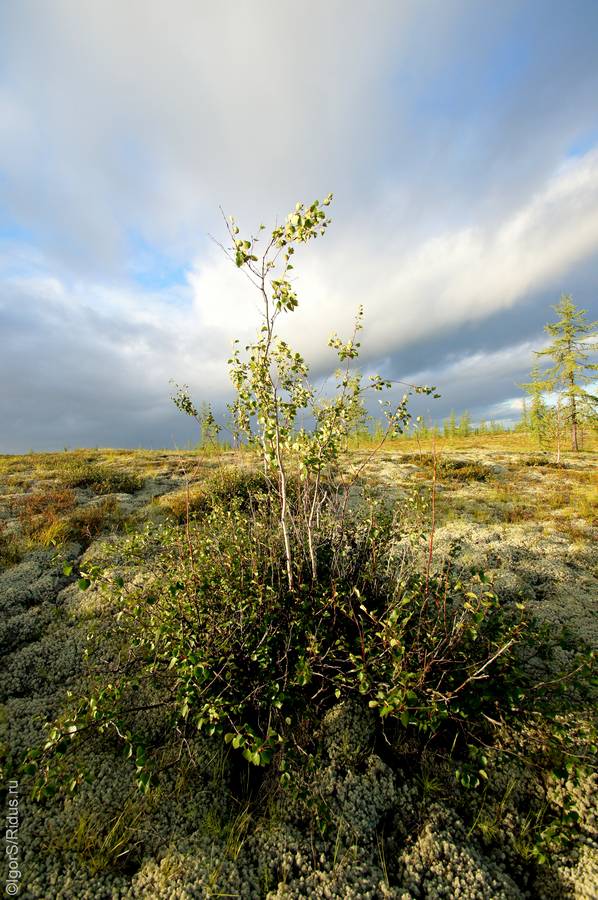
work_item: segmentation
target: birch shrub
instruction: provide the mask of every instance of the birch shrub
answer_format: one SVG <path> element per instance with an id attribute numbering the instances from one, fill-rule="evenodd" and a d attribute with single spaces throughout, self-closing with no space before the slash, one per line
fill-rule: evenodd
<path id="1" fill-rule="evenodd" d="M 82 576 L 82 589 L 94 580 L 107 591 L 107 615 L 96 645 L 89 645 L 91 691 L 72 698 L 72 707 L 50 729 L 45 750 L 35 758 L 41 765 L 40 793 L 59 782 L 76 786 L 85 773 L 55 764 L 69 748 L 97 733 L 119 744 L 135 765 L 140 786 L 147 788 L 160 765 L 163 746 L 179 742 L 182 748 L 198 733 L 223 741 L 256 767 L 275 763 L 283 773 L 286 751 L 295 747 L 299 731 L 313 731 L 322 714 L 340 699 L 359 698 L 377 712 L 381 721 L 446 744 L 473 740 L 485 731 L 488 721 L 517 714 L 527 684 L 521 656 L 512 652 L 530 627 L 521 608 L 504 609 L 480 574 L 466 584 L 448 571 L 434 575 L 407 573 L 393 550 L 401 525 L 376 505 L 350 512 L 340 547 L 333 517 L 320 524 L 317 582 L 312 581 L 308 563 L 291 600 L 276 513 L 265 505 L 250 513 L 235 501 L 214 507 L 209 514 L 183 526 L 151 526 L 142 534 L 131 537 L 123 552 L 127 569 L 147 568 L 148 554 L 153 560 L 143 584 L 92 569 Z M 159 711 L 159 739 L 149 738 L 143 722 L 148 710 Z M 331 545 L 338 556 L 333 569 Z"/>

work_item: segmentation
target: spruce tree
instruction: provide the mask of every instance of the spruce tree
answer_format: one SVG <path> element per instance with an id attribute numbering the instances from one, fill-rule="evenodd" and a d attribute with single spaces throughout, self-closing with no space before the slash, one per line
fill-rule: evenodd
<path id="1" fill-rule="evenodd" d="M 553 339 L 551 344 L 543 350 L 535 351 L 536 355 L 550 357 L 555 363 L 544 373 L 545 385 L 558 391 L 563 401 L 563 417 L 571 430 L 571 444 L 574 451 L 579 449 L 579 426 L 585 421 L 595 420 L 598 398 L 584 389 L 582 385 L 590 382 L 596 378 L 589 373 L 598 371 L 598 364 L 588 362 L 590 354 L 598 349 L 597 341 L 589 339 L 598 330 L 598 322 L 590 322 L 586 320 L 587 311 L 576 307 L 570 295 L 562 295 L 560 301 L 554 308 L 558 316 L 558 321 L 545 325 L 545 330 Z"/>

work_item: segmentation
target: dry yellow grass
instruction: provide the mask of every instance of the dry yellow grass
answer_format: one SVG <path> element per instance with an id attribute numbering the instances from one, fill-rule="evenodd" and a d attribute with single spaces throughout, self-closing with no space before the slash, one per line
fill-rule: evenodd
<path id="1" fill-rule="evenodd" d="M 421 452 L 429 453 L 435 450 L 444 452 L 485 450 L 544 455 L 552 458 L 556 457 L 556 447 L 540 447 L 536 439 L 530 435 L 522 432 L 505 432 L 505 433 L 447 437 L 441 436 L 421 438 L 417 436 L 402 437 L 395 440 L 389 440 L 384 443 L 384 450 L 396 452 Z M 598 454 L 598 434 L 589 432 L 585 434 L 583 449 L 577 453 L 570 451 L 567 439 L 563 440 L 561 447 L 561 457 L 570 458 L 586 454 Z M 376 441 L 359 436 L 350 441 L 350 450 L 367 450 L 376 446 Z"/>

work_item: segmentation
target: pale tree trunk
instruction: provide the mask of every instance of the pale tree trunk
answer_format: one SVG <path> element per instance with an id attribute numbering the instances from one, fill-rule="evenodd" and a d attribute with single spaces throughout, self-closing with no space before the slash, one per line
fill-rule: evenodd
<path id="1" fill-rule="evenodd" d="M 317 473 L 313 491 L 313 495 L 310 508 L 307 525 L 308 544 L 312 573 L 312 578 L 314 582 L 317 580 L 317 563 L 314 546 L 313 537 L 314 519 L 317 508 L 320 480 L 320 469 Z"/>
<path id="2" fill-rule="evenodd" d="M 561 446 L 561 405 L 560 394 L 557 399 L 556 418 L 556 433 L 557 451 L 557 455 L 556 462 L 560 464 Z"/>
<path id="3" fill-rule="evenodd" d="M 571 408 L 572 448 L 575 452 L 579 450 L 578 433 L 578 424 L 576 402 L 575 397 L 572 393 L 571 398 Z"/>
<path id="4" fill-rule="evenodd" d="M 292 552 L 287 522 L 288 514 L 288 505 L 286 473 L 283 459 L 278 422 L 277 420 L 275 434 L 276 440 L 275 449 L 279 480 L 279 493 L 281 504 L 280 520 L 282 529 L 285 552 L 287 576 L 289 590 L 293 591 L 294 586 L 293 577 Z"/>

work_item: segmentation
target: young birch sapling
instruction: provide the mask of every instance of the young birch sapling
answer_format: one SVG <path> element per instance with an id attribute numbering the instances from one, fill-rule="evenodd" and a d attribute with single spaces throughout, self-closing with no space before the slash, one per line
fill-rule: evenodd
<path id="1" fill-rule="evenodd" d="M 363 416 L 363 395 L 368 390 L 381 392 L 391 388 L 393 382 L 378 375 L 370 376 L 368 382 L 350 366 L 358 358 L 360 345 L 356 335 L 362 330 L 363 308 L 358 309 L 352 337 L 346 342 L 334 334 L 327 343 L 337 354 L 339 365 L 335 373 L 336 393 L 330 398 L 321 399 L 309 378 L 309 368 L 304 358 L 281 337 L 277 328 L 280 317 L 295 312 L 299 301 L 292 282 L 293 258 L 297 247 L 324 235 L 331 221 L 326 211 L 332 199 L 331 193 L 322 201 L 315 200 L 310 206 L 298 203 L 283 225 L 278 226 L 267 236 L 262 251 L 257 250 L 266 226 L 261 225 L 257 235 L 244 239 L 234 218 L 226 220 L 232 246 L 224 251 L 237 267 L 243 270 L 261 296 L 261 324 L 255 340 L 242 349 L 236 340 L 228 366 L 237 395 L 230 407 L 236 434 L 259 448 L 265 473 L 272 478 L 277 497 L 289 590 L 294 591 L 296 578 L 297 529 L 292 527 L 289 497 L 290 473 L 298 472 L 302 491 L 306 542 L 312 579 L 318 577 L 314 527 L 324 498 L 323 479 L 334 470 L 352 429 Z M 407 401 L 412 392 L 434 394 L 434 387 L 408 385 L 409 390 L 397 405 L 387 400 L 382 403 L 386 424 L 382 442 L 391 435 L 401 433 L 410 420 Z M 307 418 L 312 423 L 308 429 L 298 422 Z"/>

